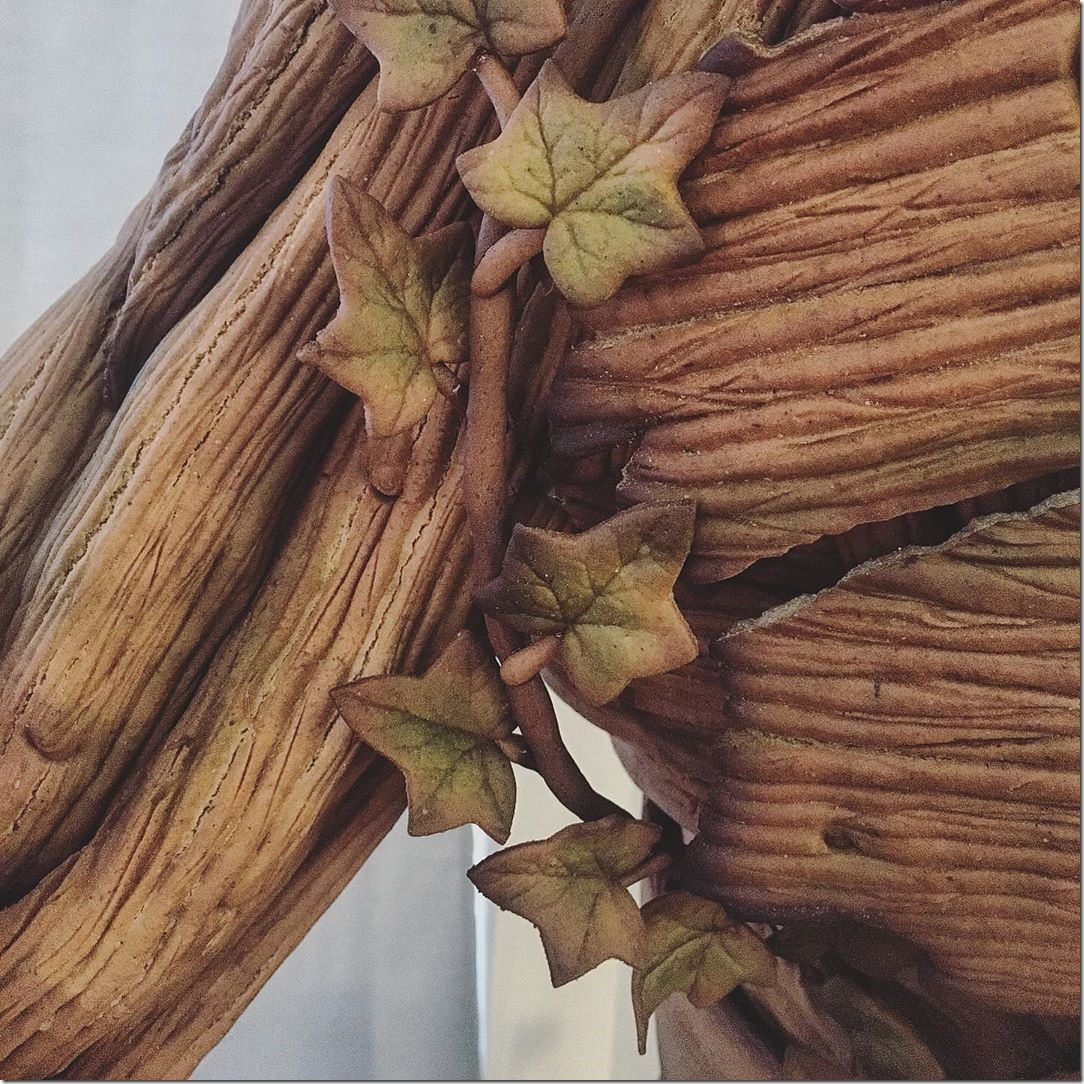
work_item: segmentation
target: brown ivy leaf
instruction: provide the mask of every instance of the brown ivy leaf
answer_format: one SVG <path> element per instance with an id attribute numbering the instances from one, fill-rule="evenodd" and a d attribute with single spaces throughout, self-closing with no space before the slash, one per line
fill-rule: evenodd
<path id="1" fill-rule="evenodd" d="M 516 525 L 500 575 L 481 590 L 477 599 L 484 609 L 520 631 L 536 635 L 561 637 L 555 660 L 578 691 L 594 705 L 612 700 L 635 678 L 662 673 L 694 660 L 698 653 L 697 641 L 673 599 L 673 587 L 692 543 L 695 509 L 691 501 L 636 506 L 578 535 Z"/>
<path id="2" fill-rule="evenodd" d="M 730 918 L 720 905 L 683 891 L 675 891 L 653 898 L 642 909 L 647 930 L 647 963 L 632 975 L 632 998 L 641 1055 L 645 1052 L 649 1017 L 672 993 L 683 991 L 696 1008 L 708 1008 L 744 982 L 769 984 L 775 975 L 772 955 L 760 939 L 747 926 Z"/>
<path id="3" fill-rule="evenodd" d="M 348 724 L 367 744 L 394 763 L 405 775 L 409 807 L 408 831 L 413 835 L 427 835 L 474 822 L 501 844 L 507 840 L 515 807 L 515 784 L 511 764 L 497 743 L 511 734 L 513 724 L 505 690 L 498 677 L 495 662 L 466 631 L 459 635 L 425 674 L 418 677 L 392 675 L 362 679 L 331 691 L 332 698 Z"/>
<path id="4" fill-rule="evenodd" d="M 334 319 L 300 352 L 301 361 L 314 365 L 365 402 L 367 432 L 376 439 L 407 431 L 424 418 L 439 390 L 434 370 L 466 359 L 472 241 L 470 227 L 461 222 L 416 239 L 410 238 L 373 197 L 340 176 L 331 181 L 327 215 L 329 243 L 340 291 L 340 307 Z"/>
<path id="5" fill-rule="evenodd" d="M 565 36 L 567 25 L 561 0 L 410 0 L 330 0 L 333 11 L 379 60 L 381 72 L 377 98 L 382 109 L 392 111 L 411 110 L 431 103 L 450 89 L 468 69 L 480 49 L 506 56 L 523 56 L 553 45 Z"/>
<path id="6" fill-rule="evenodd" d="M 478 206 L 511 228 L 547 228 L 542 252 L 558 290 L 574 304 L 595 305 L 610 298 L 629 276 L 653 271 L 701 254 L 704 241 L 678 193 L 677 178 L 707 141 L 730 81 L 712 73 L 696 72 L 673 75 L 623 97 L 595 104 L 576 96 L 553 61 L 547 62 L 496 140 L 461 154 L 456 162 L 464 182 Z"/>
<path id="7" fill-rule="evenodd" d="M 648 859 L 662 832 L 657 826 L 615 815 L 597 821 L 571 825 L 546 840 L 516 845 L 491 856 L 471 869 L 468 875 L 479 891 L 502 908 L 530 920 L 540 933 L 555 988 L 582 976 L 606 959 L 618 958 L 634 966 L 642 962 L 645 949 L 645 925 L 634 900 L 623 882 Z"/>

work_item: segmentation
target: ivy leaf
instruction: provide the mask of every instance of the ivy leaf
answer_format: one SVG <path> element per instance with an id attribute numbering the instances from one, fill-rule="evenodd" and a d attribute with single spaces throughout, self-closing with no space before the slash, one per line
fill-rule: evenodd
<path id="1" fill-rule="evenodd" d="M 363 679 L 333 690 L 331 696 L 346 721 L 365 743 L 394 763 L 405 775 L 409 807 L 408 831 L 413 835 L 431 834 L 474 822 L 501 844 L 508 839 L 515 803 L 515 784 L 511 764 L 497 743 L 510 735 L 513 725 L 508 701 L 493 660 L 467 632 L 461 633 L 427 672 L 419 677 L 393 675 Z"/>
<path id="2" fill-rule="evenodd" d="M 696 1008 L 708 1008 L 742 983 L 769 984 L 774 978 L 773 956 L 757 935 L 745 925 L 730 918 L 720 905 L 683 891 L 675 891 L 653 898 L 642 909 L 647 930 L 647 964 L 633 972 L 632 998 L 641 1055 L 645 1052 L 649 1017 L 672 993 L 683 991 Z"/>
<path id="3" fill-rule="evenodd" d="M 461 154 L 456 162 L 467 189 L 481 209 L 512 228 L 547 228 L 542 252 L 556 286 L 567 299 L 579 305 L 595 305 L 610 298 L 630 275 L 654 271 L 702 253 L 703 240 L 678 191 L 677 178 L 707 141 L 730 82 L 721 76 L 702 72 L 677 74 L 610 102 L 590 103 L 576 96 L 553 61 L 547 62 L 496 140 Z"/>
<path id="4" fill-rule="evenodd" d="M 516 525 L 500 575 L 479 591 L 479 605 L 521 632 L 561 638 L 554 659 L 584 698 L 597 706 L 615 698 L 634 678 L 662 673 L 694 660 L 698 653 L 697 641 L 673 599 L 673 587 L 692 543 L 695 505 L 685 501 L 636 506 L 578 535 Z"/>
<path id="5" fill-rule="evenodd" d="M 333 321 L 300 353 L 301 361 L 314 365 L 364 401 L 368 434 L 378 439 L 405 432 L 424 419 L 438 391 L 438 377 L 450 378 L 446 367 L 466 359 L 472 241 L 470 228 L 463 222 L 412 240 L 373 197 L 340 176 L 331 181 L 327 215 L 330 249 L 340 289 L 340 307 Z"/>
<path id="6" fill-rule="evenodd" d="M 582 976 L 606 959 L 618 958 L 634 966 L 644 961 L 645 929 L 638 907 L 623 882 L 648 859 L 662 832 L 657 826 L 615 815 L 597 821 L 571 825 L 548 839 L 514 846 L 490 856 L 467 873 L 478 890 L 502 908 L 530 920 L 540 933 L 555 988 Z"/>
<path id="7" fill-rule="evenodd" d="M 392 111 L 411 110 L 431 103 L 451 89 L 470 66 L 480 49 L 506 56 L 523 56 L 546 48 L 562 39 L 568 29 L 561 0 L 409 0 L 330 0 L 333 11 L 378 59 L 382 71 L 377 96 L 382 109 Z"/>

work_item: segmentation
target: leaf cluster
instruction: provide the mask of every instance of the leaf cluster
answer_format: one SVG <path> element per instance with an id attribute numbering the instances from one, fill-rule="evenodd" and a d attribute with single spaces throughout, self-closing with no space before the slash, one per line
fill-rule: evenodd
<path id="1" fill-rule="evenodd" d="M 333 178 L 327 207 L 328 237 L 340 293 L 339 312 L 300 355 L 363 400 L 369 441 L 394 453 L 425 418 L 439 393 L 452 397 L 471 349 L 471 298 L 499 293 L 517 266 L 540 251 L 556 287 L 574 305 L 593 306 L 611 297 L 628 278 L 698 256 L 704 244 L 678 190 L 678 178 L 711 133 L 728 81 L 707 72 L 682 73 L 607 102 L 580 99 L 550 59 L 522 98 L 497 58 L 526 55 L 555 45 L 567 31 L 561 0 L 331 0 L 331 7 L 380 62 L 379 104 L 387 110 L 418 109 L 438 99 L 474 65 L 503 122 L 501 136 L 460 156 L 457 164 L 465 186 L 482 212 L 514 231 L 488 249 L 480 241 L 472 279 L 472 234 L 463 224 L 411 239 L 372 197 L 347 178 Z M 637 506 L 577 535 L 517 525 L 500 569 L 492 559 L 476 601 L 506 635 L 524 634 L 529 645 L 504 657 L 504 666 L 468 631 L 457 636 L 424 674 L 368 676 L 332 691 L 333 701 L 358 738 L 394 763 L 405 775 L 411 834 L 429 834 L 473 822 L 502 844 L 509 838 L 515 805 L 514 761 L 539 768 L 558 794 L 557 771 L 595 797 L 550 726 L 528 728 L 507 686 L 536 682 L 539 669 L 552 663 L 586 702 L 610 702 L 634 680 L 685 665 L 698 655 L 698 643 L 672 597 L 674 586 L 692 545 L 696 507 L 680 501 Z M 633 966 L 632 998 L 642 1050 L 649 1015 L 673 992 L 684 991 L 696 1005 L 709 1004 L 743 982 L 769 981 L 773 957 L 750 929 L 730 919 L 718 905 L 683 892 L 664 893 L 640 909 L 628 889 L 671 863 L 659 827 L 617 812 L 496 853 L 468 873 L 480 892 L 538 927 L 555 986 L 574 980 L 608 958 Z M 479 393 L 505 399 L 499 380 Z"/>
<path id="2" fill-rule="evenodd" d="M 629 276 L 656 270 L 701 254 L 704 242 L 679 193 L 677 179 L 708 138 L 729 82 L 709 72 L 680 73 L 608 102 L 592 103 L 578 97 L 551 59 L 508 115 L 499 138 L 462 154 L 456 162 L 466 188 L 482 211 L 514 230 L 539 231 L 542 254 L 555 285 L 570 302 L 587 307 L 609 299 Z M 301 354 L 364 401 L 370 438 L 386 439 L 410 430 L 424 418 L 439 390 L 451 391 L 455 369 L 467 357 L 471 236 L 463 224 L 412 240 L 369 195 L 343 177 L 331 182 L 328 205 L 328 238 L 341 294 L 338 315 Z M 449 90 L 480 55 L 519 56 L 547 48 L 565 36 L 566 22 L 561 0 L 538 0 L 526 6 L 516 0 L 334 0 L 332 8 L 380 61 L 379 102 L 388 111 L 423 107 Z M 529 259 L 537 249 L 533 242 L 508 246 L 517 259 Z M 519 96 L 506 74 L 506 93 Z"/>

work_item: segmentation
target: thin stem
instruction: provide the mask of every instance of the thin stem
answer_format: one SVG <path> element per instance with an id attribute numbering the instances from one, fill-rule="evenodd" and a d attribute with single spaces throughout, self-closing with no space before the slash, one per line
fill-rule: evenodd
<path id="1" fill-rule="evenodd" d="M 507 227 L 494 218 L 488 215 L 483 215 L 476 244 L 476 265 L 489 249 L 501 239 L 509 231 Z"/>
<path id="2" fill-rule="evenodd" d="M 476 249 L 476 276 L 482 289 L 472 288 L 470 319 L 470 378 L 464 445 L 464 501 L 473 541 L 472 580 L 475 591 L 498 573 L 503 547 L 508 481 L 507 423 L 508 419 L 507 383 L 514 318 L 514 290 L 503 283 L 540 249 L 540 238 L 521 236 L 501 246 L 501 251 L 486 261 L 487 253 L 499 244 L 505 231 L 487 215 L 482 218 Z M 509 700 L 536 768 L 555 797 L 584 821 L 625 812 L 593 790 L 563 743 L 550 697 L 541 679 L 536 676 L 509 689 Z M 521 99 L 520 94 L 504 66 L 492 56 L 481 56 L 474 69 L 497 114 L 502 130 Z M 519 643 L 498 621 L 486 619 L 493 651 L 504 662 L 519 651 Z"/>
<path id="3" fill-rule="evenodd" d="M 507 690 L 522 733 L 535 760 L 538 771 L 555 797 L 569 810 L 586 822 L 617 813 L 628 816 L 621 808 L 594 791 L 563 743 L 550 696 L 540 678 L 536 677 L 527 683 Z M 487 628 L 491 643 L 498 657 L 503 660 L 515 654 L 518 647 L 512 634 L 497 620 L 487 617 Z"/>
<path id="4" fill-rule="evenodd" d="M 473 275 L 471 288 L 474 295 L 485 298 L 495 295 L 520 268 L 542 251 L 546 230 L 541 229 L 519 229 L 511 231 L 492 244 L 479 261 Z"/>
<path id="5" fill-rule="evenodd" d="M 500 565 L 507 494 L 507 373 L 513 322 L 512 291 L 507 289 L 490 298 L 471 297 L 470 326 L 470 379 L 464 440 L 464 498 L 473 541 L 472 572 L 473 585 L 476 590 L 498 573 Z"/>
<path id="6" fill-rule="evenodd" d="M 521 95 L 508 71 L 498 59 L 488 54 L 482 54 L 475 63 L 474 70 L 481 84 L 492 104 L 502 130 L 521 99 Z"/>
<path id="7" fill-rule="evenodd" d="M 508 686 L 519 686 L 534 678 L 555 656 L 560 646 L 560 638 L 555 635 L 533 643 L 509 656 L 500 668 L 501 679 Z"/>
<path id="8" fill-rule="evenodd" d="M 642 819 L 659 826 L 662 832 L 657 848 L 661 852 L 669 854 L 675 862 L 684 852 L 685 846 L 682 828 L 668 813 L 649 799 L 645 798 L 643 806 Z"/>
<path id="9" fill-rule="evenodd" d="M 538 772 L 537 765 L 530 750 L 522 736 L 513 734 L 509 737 L 497 740 L 497 746 L 511 762 L 530 770 Z"/>
<path id="10" fill-rule="evenodd" d="M 630 887 L 640 881 L 664 872 L 672 865 L 673 859 L 668 853 L 660 853 L 652 856 L 621 879 L 621 883 L 626 887 Z"/>

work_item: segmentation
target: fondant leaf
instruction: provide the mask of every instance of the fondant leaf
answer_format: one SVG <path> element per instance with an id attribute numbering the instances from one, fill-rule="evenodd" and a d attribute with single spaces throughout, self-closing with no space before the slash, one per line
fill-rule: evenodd
<path id="1" fill-rule="evenodd" d="M 555 988 L 579 977 L 607 959 L 618 958 L 634 966 L 643 962 L 646 931 L 634 899 L 624 884 L 649 857 L 661 833 L 657 826 L 615 815 L 597 821 L 571 825 L 546 840 L 518 845 L 494 854 L 471 869 L 468 875 L 478 890 L 502 908 L 526 918 L 539 929 Z"/>
<path id="2" fill-rule="evenodd" d="M 611 297 L 630 275 L 653 271 L 696 256 L 704 249 L 700 232 L 687 211 L 677 187 L 678 177 L 707 140 L 730 81 L 714 74 L 699 72 L 674 75 L 615 100 L 593 104 L 576 96 L 553 61 L 547 62 L 496 140 L 463 153 L 456 164 L 475 202 L 486 212 L 512 228 L 548 228 L 542 252 L 555 284 L 564 296 L 578 305 L 595 305 Z"/>
<path id="3" fill-rule="evenodd" d="M 698 653 L 697 641 L 673 599 L 673 587 L 692 543 L 695 509 L 691 502 L 675 502 L 633 507 L 578 535 L 516 525 L 500 575 L 479 592 L 478 600 L 485 610 L 522 632 L 561 638 L 554 660 L 579 692 L 591 703 L 602 704 L 616 697 L 632 679 L 669 671 L 694 659 Z"/>
<path id="4" fill-rule="evenodd" d="M 508 57 L 534 53 L 558 42 L 566 32 L 566 19 L 561 0 L 409 0 L 330 0 L 333 11 L 379 60 L 381 73 L 378 95 L 379 106 L 388 111 L 411 110 L 431 103 L 453 87 L 482 49 Z"/>
<path id="5" fill-rule="evenodd" d="M 466 357 L 472 239 L 468 225 L 460 223 L 412 240 L 373 197 L 342 177 L 332 178 L 328 206 L 328 237 L 340 291 L 340 307 L 334 319 L 299 355 L 365 401 L 367 432 L 378 439 L 408 430 L 424 418 L 439 389 L 433 368 L 454 365 Z"/>
<path id="6" fill-rule="evenodd" d="M 683 891 L 667 892 L 649 901 L 642 909 L 647 931 L 647 962 L 632 975 L 632 998 L 641 1054 L 645 1052 L 649 1016 L 673 993 L 683 991 L 696 1008 L 708 1008 L 744 982 L 766 984 L 772 981 L 774 970 L 772 955 L 755 933 L 742 923 L 731 919 L 718 904 Z"/>
<path id="7" fill-rule="evenodd" d="M 426 673 L 418 677 L 392 675 L 362 679 L 331 691 L 333 700 L 349 725 L 367 744 L 394 763 L 405 775 L 409 807 L 408 831 L 413 835 L 426 835 L 474 822 L 501 844 L 508 839 L 515 803 L 515 785 L 511 764 L 497 743 L 512 731 L 511 711 L 493 660 L 466 631 L 460 634 Z"/>

